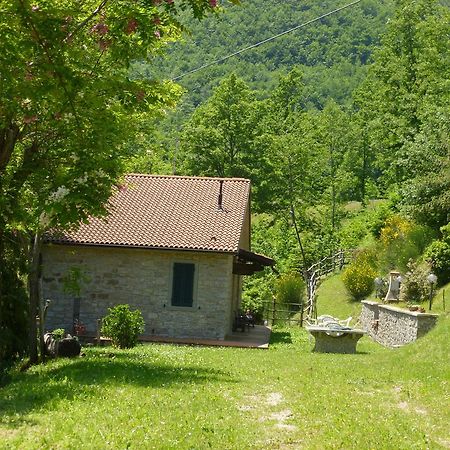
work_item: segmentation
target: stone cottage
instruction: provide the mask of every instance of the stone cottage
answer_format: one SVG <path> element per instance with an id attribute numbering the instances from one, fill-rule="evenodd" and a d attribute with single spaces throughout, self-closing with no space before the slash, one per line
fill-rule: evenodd
<path id="1" fill-rule="evenodd" d="M 226 179 L 176 176 L 160 176 L 131 174 L 111 198 L 106 219 L 93 218 L 74 232 L 49 236 L 42 250 L 43 298 L 51 300 L 45 325 L 46 329 L 64 328 L 70 331 L 78 321 L 86 327 L 86 333 L 92 335 L 96 332 L 97 319 L 104 317 L 112 306 L 125 303 L 142 312 L 146 325 L 144 335 L 183 338 L 223 339 L 231 330 L 235 315 L 240 306 L 242 281 L 242 275 L 250 275 L 266 266 L 275 264 L 273 260 L 250 251 L 250 180 L 234 178 Z M 68 283 L 76 274 L 78 289 L 67 289 Z"/>

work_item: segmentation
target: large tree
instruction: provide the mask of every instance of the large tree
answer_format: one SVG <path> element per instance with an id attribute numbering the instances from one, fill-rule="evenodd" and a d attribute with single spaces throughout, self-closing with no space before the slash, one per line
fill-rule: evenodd
<path id="1" fill-rule="evenodd" d="M 420 148 L 425 150 L 425 146 L 411 146 L 419 136 L 427 135 L 427 140 L 438 142 L 442 128 L 438 123 L 448 119 L 448 106 L 450 102 L 450 79 L 449 50 L 450 16 L 448 7 L 441 6 L 437 0 L 396 0 L 396 14 L 390 21 L 380 47 L 374 54 L 374 62 L 365 81 L 356 96 L 356 104 L 364 121 L 363 134 L 368 137 L 364 144 L 364 151 L 368 150 L 376 155 L 373 163 L 386 190 L 393 183 L 400 183 L 426 171 L 432 171 L 434 155 L 442 151 L 442 145 L 430 146 L 419 156 Z"/>
<path id="2" fill-rule="evenodd" d="M 184 128 L 182 141 L 185 158 L 185 167 L 188 172 L 194 175 L 203 175 L 225 177 L 249 177 L 254 179 L 258 177 L 258 169 L 264 156 L 256 143 L 259 132 L 258 126 L 261 116 L 261 110 L 259 102 L 255 98 L 255 94 L 251 91 L 243 80 L 231 74 L 220 83 L 209 100 L 197 108 L 193 115 Z"/>
<path id="3" fill-rule="evenodd" d="M 351 157 L 350 151 L 354 143 L 354 128 L 350 116 L 333 101 L 327 103 L 323 111 L 315 116 L 316 128 L 316 144 L 320 150 L 320 157 L 315 172 L 318 186 L 318 190 L 321 194 L 320 200 L 326 209 L 326 222 L 322 225 L 327 225 L 332 235 L 338 227 L 340 214 L 340 206 L 344 200 L 353 199 L 352 184 L 356 183 L 350 171 Z"/>
<path id="4" fill-rule="evenodd" d="M 141 120 L 173 104 L 179 95 L 176 85 L 151 79 L 130 78 L 129 64 L 136 59 L 151 59 L 162 51 L 166 42 L 178 37 L 182 26 L 176 13 L 189 8 L 198 19 L 218 5 L 214 0 L 116 0 L 88 0 L 81 2 L 73 0 L 1 0 L 0 5 L 0 329 L 0 336 L 7 336 L 14 324 L 7 320 L 15 306 L 17 296 L 11 291 L 20 289 L 22 277 L 28 275 L 30 306 L 29 313 L 30 357 L 35 362 L 37 355 L 34 343 L 38 297 L 39 250 L 42 232 L 51 227 L 65 228 L 75 226 L 90 215 L 103 213 L 105 203 L 122 172 L 129 147 L 126 142 L 132 140 Z M 18 348 L 6 340 L 0 343 L 0 356 Z"/>

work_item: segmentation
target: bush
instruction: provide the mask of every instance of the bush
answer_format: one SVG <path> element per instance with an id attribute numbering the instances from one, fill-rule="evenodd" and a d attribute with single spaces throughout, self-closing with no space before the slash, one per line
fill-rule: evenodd
<path id="1" fill-rule="evenodd" d="M 400 289 L 400 300 L 409 303 L 420 303 L 426 301 L 429 297 L 431 287 L 427 280 L 427 277 L 430 272 L 430 267 L 427 265 L 418 265 L 411 259 L 408 264 L 408 271 L 403 278 Z"/>
<path id="2" fill-rule="evenodd" d="M 410 259 L 416 259 L 422 254 L 433 238 L 434 232 L 428 227 L 416 224 L 398 215 L 392 215 L 385 223 L 381 231 L 380 238 L 381 247 L 380 250 L 380 262 L 384 271 L 388 271 L 395 268 L 402 271 L 407 270 L 407 264 Z"/>
<path id="3" fill-rule="evenodd" d="M 369 228 L 372 235 L 376 238 L 380 238 L 381 232 L 386 223 L 388 219 L 392 214 L 392 212 L 388 204 L 382 204 L 375 210 L 369 218 Z"/>
<path id="4" fill-rule="evenodd" d="M 441 228 L 442 236 L 442 240 L 438 240 L 431 243 L 427 248 L 424 254 L 425 259 L 430 263 L 435 274 L 437 275 L 439 284 L 444 285 L 450 281 L 450 224 L 447 225 Z"/>
<path id="5" fill-rule="evenodd" d="M 139 310 L 131 311 L 128 304 L 122 304 L 109 309 L 109 314 L 103 319 L 102 324 L 101 333 L 105 336 L 111 339 L 113 346 L 121 348 L 131 348 L 136 345 L 138 336 L 144 331 L 144 321 L 141 313 Z"/>
<path id="6" fill-rule="evenodd" d="M 5 266 L 0 268 L 0 284 L 2 287 L 2 296 L 0 302 L 0 361 L 11 361 L 19 358 L 25 355 L 28 347 L 28 299 L 27 294 L 17 268 Z"/>
<path id="7" fill-rule="evenodd" d="M 301 309 L 301 304 L 303 304 L 305 291 L 305 284 L 302 277 L 296 273 L 291 273 L 289 274 L 284 274 L 277 280 L 275 288 L 276 290 L 276 300 L 277 308 L 283 311 L 277 313 L 276 319 L 283 320 L 287 320 Z"/>
<path id="8" fill-rule="evenodd" d="M 54 330 L 53 329 L 52 333 L 51 333 L 54 338 L 55 339 L 60 340 L 64 338 L 66 333 L 65 334 L 65 329 L 59 328 Z"/>
<path id="9" fill-rule="evenodd" d="M 369 295 L 374 290 L 374 280 L 377 274 L 374 265 L 374 255 L 369 251 L 365 251 L 358 254 L 356 258 L 344 271 L 342 276 L 343 282 L 347 290 L 355 300 L 360 300 Z"/>
<path id="10" fill-rule="evenodd" d="M 302 303 L 304 298 L 304 294 L 305 286 L 303 279 L 299 274 L 284 274 L 277 280 L 276 285 L 276 299 L 278 303 L 286 304 L 291 303 Z"/>
<path id="11" fill-rule="evenodd" d="M 265 272 L 256 274 L 250 277 L 244 277 L 242 300 L 241 304 L 241 308 L 244 312 L 249 308 L 253 313 L 253 317 L 257 323 L 262 323 L 265 307 L 269 301 L 271 303 L 273 287 L 274 274 Z"/>
<path id="12" fill-rule="evenodd" d="M 425 255 L 425 259 L 430 263 L 432 267 L 434 272 L 438 278 L 438 284 L 443 285 L 450 281 L 450 244 L 446 242 L 440 241 L 434 241 L 426 250 Z"/>
<path id="13" fill-rule="evenodd" d="M 0 358 L 0 388 L 7 385 L 10 381 L 11 382 L 12 378 L 11 374 L 13 366 L 13 362 L 10 360 L 1 360 Z"/>

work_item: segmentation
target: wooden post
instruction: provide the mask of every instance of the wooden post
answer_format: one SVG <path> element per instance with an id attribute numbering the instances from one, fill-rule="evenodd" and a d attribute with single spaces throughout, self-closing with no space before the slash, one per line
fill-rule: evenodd
<path id="1" fill-rule="evenodd" d="M 275 321 L 275 317 L 276 299 L 274 295 L 273 298 L 273 303 L 272 307 L 273 305 L 272 312 L 272 326 L 274 325 Z"/>
<path id="2" fill-rule="evenodd" d="M 101 334 L 100 329 L 101 331 L 101 324 L 102 320 L 101 319 L 97 319 L 97 323 L 96 338 L 96 343 L 99 347 L 100 346 L 100 342 Z"/>

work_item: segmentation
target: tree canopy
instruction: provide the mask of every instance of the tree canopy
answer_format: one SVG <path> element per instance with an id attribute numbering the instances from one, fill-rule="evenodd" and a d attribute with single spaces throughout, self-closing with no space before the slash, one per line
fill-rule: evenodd
<path id="1" fill-rule="evenodd" d="M 128 142 L 133 139 L 142 121 L 174 105 L 181 91 L 174 83 L 130 75 L 130 64 L 136 60 L 148 60 L 163 52 L 168 42 L 179 37 L 182 29 L 181 13 L 200 19 L 217 8 L 217 2 L 210 0 L 172 0 L 112 1 L 37 0 L 33 2 L 26 0 L 1 1 L 0 6 L 0 269 L 0 328 L 2 337 L 15 328 L 7 319 L 12 316 L 7 311 L 16 308 L 11 290 L 22 287 L 21 274 L 29 274 L 30 297 L 39 295 L 30 287 L 38 272 L 38 248 L 42 231 L 51 227 L 64 228 L 75 226 L 90 215 L 103 213 L 112 189 L 118 184 L 130 149 Z M 34 334 L 36 303 L 35 298 L 29 311 L 30 335 Z M 1 340 L 0 353 L 12 351 Z M 24 333 L 22 328 L 15 333 Z"/>
<path id="2" fill-rule="evenodd" d="M 330 97 L 340 104 L 349 103 L 351 93 L 363 79 L 374 49 L 379 42 L 380 37 L 393 10 L 393 0 L 365 0 L 355 6 L 234 57 L 195 73 L 185 76 L 177 81 L 188 91 L 184 101 L 184 111 L 189 112 L 208 98 L 217 82 L 232 72 L 245 81 L 252 90 L 260 91 L 267 97 L 275 86 L 280 75 L 285 75 L 295 66 L 300 66 L 303 72 L 305 85 L 304 100 L 306 107 L 322 108 Z M 270 0 L 246 0 L 238 7 L 231 5 L 225 8 L 225 14 L 207 18 L 202 24 L 190 23 L 191 34 L 186 36 L 185 40 L 170 46 L 168 56 L 160 61 L 159 68 L 148 69 L 172 78 L 180 76 L 196 68 L 306 22 L 345 4 L 345 2 L 304 0 L 286 0 L 282 2 Z M 143 62 L 136 65 L 136 71 L 145 72 L 147 64 Z"/>

